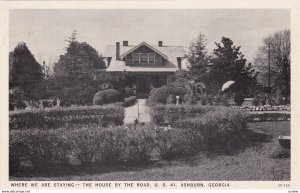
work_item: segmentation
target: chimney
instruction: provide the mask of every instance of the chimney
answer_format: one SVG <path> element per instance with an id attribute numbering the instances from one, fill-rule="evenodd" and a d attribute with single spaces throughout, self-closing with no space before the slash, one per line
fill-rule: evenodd
<path id="1" fill-rule="evenodd" d="M 163 46 L 163 41 L 158 41 L 158 46 L 161 47 Z"/>
<path id="2" fill-rule="evenodd" d="M 120 58 L 120 42 L 116 42 L 116 60 L 119 60 Z"/>
<path id="3" fill-rule="evenodd" d="M 123 41 L 123 46 L 128 46 L 128 41 Z"/>

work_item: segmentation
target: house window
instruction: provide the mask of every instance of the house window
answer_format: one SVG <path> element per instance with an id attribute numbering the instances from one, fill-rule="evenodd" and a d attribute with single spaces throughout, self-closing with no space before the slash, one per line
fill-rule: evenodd
<path id="1" fill-rule="evenodd" d="M 156 62 L 161 62 L 162 58 L 161 57 L 157 57 L 160 55 L 155 56 L 157 55 L 154 53 L 132 53 L 132 57 L 134 65 L 135 64 L 140 64 L 138 63 L 145 64 L 154 64 Z"/>
<path id="2" fill-rule="evenodd" d="M 140 63 L 140 54 L 138 53 L 134 53 L 132 54 L 133 58 L 133 63 Z"/>
<path id="3" fill-rule="evenodd" d="M 152 53 L 148 54 L 149 60 L 148 64 L 149 63 L 155 63 L 155 60 L 154 55 L 155 54 Z"/>
<path id="4" fill-rule="evenodd" d="M 140 56 L 140 63 L 148 63 L 148 54 L 146 53 L 141 53 Z"/>

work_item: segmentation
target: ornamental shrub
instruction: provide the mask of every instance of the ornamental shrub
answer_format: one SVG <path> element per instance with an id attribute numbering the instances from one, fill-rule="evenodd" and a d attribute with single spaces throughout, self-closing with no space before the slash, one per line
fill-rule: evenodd
<path id="1" fill-rule="evenodd" d="M 105 89 L 107 90 L 98 91 L 95 95 L 94 94 L 93 105 L 100 105 L 113 103 L 118 102 L 123 102 L 123 99 L 121 93 L 119 91 L 112 89 Z"/>
<path id="2" fill-rule="evenodd" d="M 126 98 L 124 98 L 124 105 L 127 107 L 135 104 L 136 100 L 136 96 L 130 96 Z"/>
<path id="3" fill-rule="evenodd" d="M 151 153 L 154 147 L 154 135 L 155 137 L 154 125 L 146 125 L 142 126 L 138 126 L 126 129 L 126 151 L 124 157 L 125 161 L 130 164 L 138 164 L 145 163 L 149 161 L 151 156 Z"/>
<path id="4" fill-rule="evenodd" d="M 212 111 L 217 108 L 213 106 L 204 106 L 202 105 L 199 104 L 195 105 L 158 105 L 151 107 L 150 113 L 151 119 L 155 124 L 160 125 L 170 124 L 172 125 L 175 121 L 189 118 L 197 116 L 200 116 L 205 113 L 209 111 Z"/>
<path id="5" fill-rule="evenodd" d="M 234 102 L 235 102 L 237 106 L 241 106 L 244 101 L 244 97 L 242 93 L 236 93 L 234 97 Z"/>
<path id="6" fill-rule="evenodd" d="M 55 129 L 63 127 L 71 127 L 74 125 L 98 125 L 102 126 L 115 125 L 122 125 L 124 118 L 124 109 L 122 106 L 112 105 L 108 105 L 104 106 L 93 106 L 71 107 L 58 108 L 40 109 L 28 110 L 9 112 L 9 125 L 10 129 L 17 129 L 21 130 L 38 128 L 36 129 Z"/>
<path id="7" fill-rule="evenodd" d="M 150 95 L 147 101 L 147 104 L 151 106 L 153 105 L 160 104 L 167 104 L 167 99 L 171 94 L 174 96 L 179 96 L 182 101 L 184 94 L 188 91 L 184 88 L 178 87 L 178 88 L 167 86 L 163 85 L 165 86 L 163 86 L 159 88 L 152 89 L 152 92 L 151 90 Z"/>
<path id="8" fill-rule="evenodd" d="M 191 153 L 195 152 L 195 138 L 192 133 L 187 129 L 174 128 L 170 129 L 165 128 L 161 128 L 157 130 L 157 132 L 155 140 L 155 146 L 157 150 L 162 158 L 168 160 L 191 154 Z"/>

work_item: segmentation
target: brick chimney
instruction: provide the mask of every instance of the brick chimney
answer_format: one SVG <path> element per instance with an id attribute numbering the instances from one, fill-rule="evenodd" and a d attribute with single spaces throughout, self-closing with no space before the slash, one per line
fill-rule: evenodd
<path id="1" fill-rule="evenodd" d="M 123 46 L 128 46 L 128 41 L 123 41 Z"/>
<path id="2" fill-rule="evenodd" d="M 116 60 L 119 60 L 120 58 L 120 42 L 116 42 Z"/>
<path id="3" fill-rule="evenodd" d="M 163 46 L 163 41 L 158 41 L 158 46 L 161 47 Z"/>

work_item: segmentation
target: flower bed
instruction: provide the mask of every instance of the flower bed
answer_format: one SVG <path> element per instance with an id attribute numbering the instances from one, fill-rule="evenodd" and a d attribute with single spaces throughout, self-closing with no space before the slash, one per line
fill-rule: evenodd
<path id="1" fill-rule="evenodd" d="M 250 122 L 255 122 L 272 121 L 285 121 L 290 120 L 291 117 L 290 112 L 249 112 L 247 119 Z"/>
<path id="2" fill-rule="evenodd" d="M 251 111 L 289 111 L 291 110 L 291 106 L 289 105 L 269 106 L 271 105 L 264 105 L 262 106 L 231 106 L 231 108 L 235 109 Z"/>
<path id="3" fill-rule="evenodd" d="M 76 124 L 87 125 L 95 124 L 103 126 L 114 125 L 122 125 L 124 118 L 124 109 L 122 106 L 112 105 L 108 105 L 106 106 L 85 106 L 77 107 L 55 108 L 43 109 L 29 110 L 15 111 L 9 113 L 9 123 L 10 129 L 22 129 L 20 130 L 37 128 L 40 129 L 54 129 L 64 127 L 69 127 Z"/>

